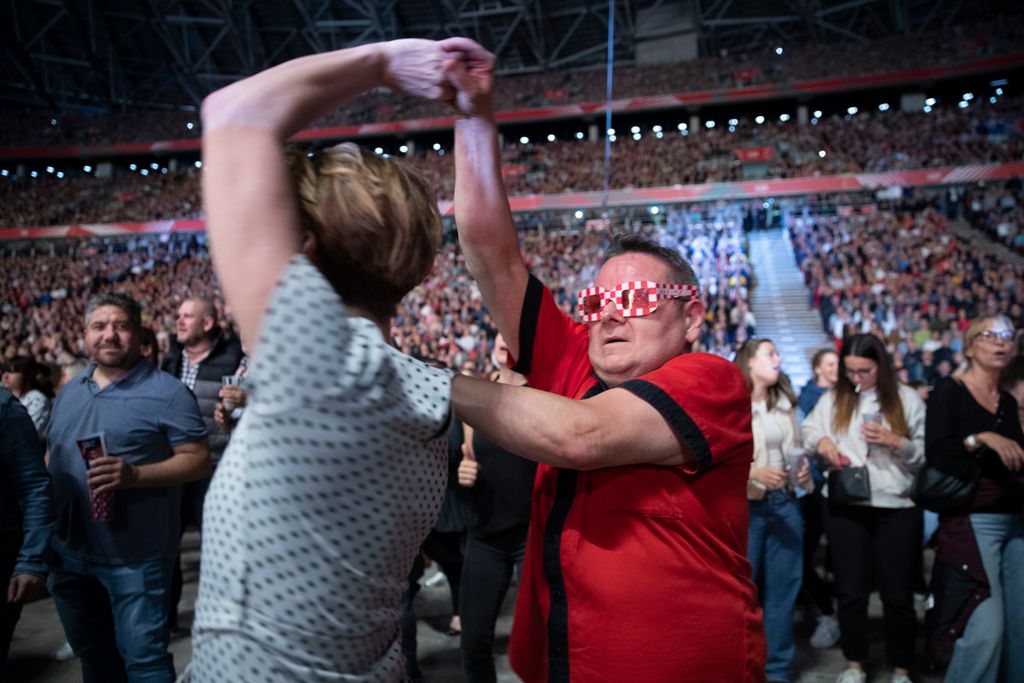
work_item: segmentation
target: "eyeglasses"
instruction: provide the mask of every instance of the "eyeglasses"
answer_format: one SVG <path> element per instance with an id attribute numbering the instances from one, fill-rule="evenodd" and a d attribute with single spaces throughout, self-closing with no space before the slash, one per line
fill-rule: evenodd
<path id="1" fill-rule="evenodd" d="M 989 343 L 1008 342 L 1012 342 L 1015 335 L 1012 330 L 1002 330 L 998 331 L 992 330 L 986 330 L 978 334 L 977 338 L 985 341 Z"/>
<path id="2" fill-rule="evenodd" d="M 861 377 L 867 377 L 873 373 L 877 370 L 876 366 L 871 368 L 864 368 L 860 369 L 846 368 L 845 372 L 848 376 Z"/>
<path id="3" fill-rule="evenodd" d="M 635 317 L 648 315 L 657 310 L 658 299 L 679 299 L 688 300 L 697 295 L 699 289 L 694 285 L 674 284 L 661 284 L 650 281 L 630 281 L 621 283 L 612 288 L 594 287 L 582 290 L 578 294 L 578 315 L 583 322 L 595 322 L 601 320 L 608 302 L 614 302 L 618 313 L 623 317 Z"/>

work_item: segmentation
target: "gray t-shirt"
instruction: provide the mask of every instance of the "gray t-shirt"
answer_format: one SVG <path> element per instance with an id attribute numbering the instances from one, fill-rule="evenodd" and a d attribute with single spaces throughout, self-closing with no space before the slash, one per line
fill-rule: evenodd
<path id="1" fill-rule="evenodd" d="M 251 399 L 215 474 L 205 502 L 200 585 L 193 632 L 193 659 L 185 681 L 398 681 L 404 674 L 398 627 L 400 599 L 414 557 L 438 515 L 447 479 L 446 429 L 449 416 L 450 377 L 391 348 L 374 322 L 346 314 L 340 296 L 304 256 L 295 256 L 276 288 L 266 311 L 250 377 Z"/>

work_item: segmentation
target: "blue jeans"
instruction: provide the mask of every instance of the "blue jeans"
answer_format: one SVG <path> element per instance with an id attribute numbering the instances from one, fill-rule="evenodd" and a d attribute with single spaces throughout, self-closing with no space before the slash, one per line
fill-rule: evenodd
<path id="1" fill-rule="evenodd" d="M 956 641 L 953 655 L 944 681 L 952 683 L 987 683 L 1024 681 L 1024 527 L 1018 515 L 1011 513 L 972 513 L 970 520 L 991 590 L 990 596 L 975 608 L 961 637 Z"/>
<path id="2" fill-rule="evenodd" d="M 786 490 L 767 491 L 764 500 L 748 502 L 750 511 L 747 557 L 752 567 L 754 581 L 763 587 L 761 593 L 763 603 L 767 645 L 766 676 L 771 681 L 788 681 L 795 648 L 793 633 L 794 607 L 803 580 L 803 541 L 804 525 L 798 499 Z"/>
<path id="3" fill-rule="evenodd" d="M 49 586 L 69 643 L 81 661 L 84 683 L 172 683 L 175 679 L 172 657 L 168 651 L 169 633 L 167 620 L 173 559 L 161 559 L 126 565 L 104 565 L 87 562 L 65 555 L 54 557 L 54 566 L 49 578 Z"/>

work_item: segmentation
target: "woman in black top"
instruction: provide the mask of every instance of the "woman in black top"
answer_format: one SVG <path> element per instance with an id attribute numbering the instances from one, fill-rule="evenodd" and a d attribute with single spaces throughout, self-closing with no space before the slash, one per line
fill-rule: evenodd
<path id="1" fill-rule="evenodd" d="M 515 569 L 521 567 L 525 551 L 533 482 L 536 464 L 505 451 L 478 432 L 467 429 L 463 460 L 459 468 L 459 483 L 472 489 L 472 514 L 469 526 L 461 582 L 462 659 L 465 678 L 469 683 L 496 682 L 493 648 L 496 621 Z M 495 355 L 499 370 L 495 382 L 524 386 L 526 378 L 507 368 L 508 350 L 499 334 L 495 342 Z"/>
<path id="2" fill-rule="evenodd" d="M 964 333 L 964 353 L 970 365 L 958 380 L 944 379 L 936 384 L 929 401 L 926 424 L 926 457 L 931 466 L 967 480 L 978 474 L 978 482 L 970 502 L 959 512 L 941 515 L 935 538 L 937 551 L 933 577 L 933 591 L 938 601 L 929 618 L 932 655 L 941 662 L 952 656 L 945 680 L 958 683 L 1024 681 L 1024 525 L 1021 518 L 1024 499 L 1024 439 L 1015 398 L 999 388 L 1000 373 L 1012 359 L 1014 330 L 1011 321 L 1001 316 L 976 319 Z"/>

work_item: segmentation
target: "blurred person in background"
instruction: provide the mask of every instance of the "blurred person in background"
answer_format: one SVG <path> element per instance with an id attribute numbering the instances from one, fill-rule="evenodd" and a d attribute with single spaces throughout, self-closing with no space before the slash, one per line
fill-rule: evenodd
<path id="1" fill-rule="evenodd" d="M 964 352 L 969 367 L 957 378 L 939 379 L 929 399 L 926 433 L 926 456 L 930 466 L 966 481 L 977 480 L 972 497 L 963 509 L 941 515 L 934 541 L 937 555 L 931 584 L 936 603 L 930 625 L 932 656 L 940 662 L 950 661 L 945 679 L 948 683 L 991 683 L 1024 681 L 1024 524 L 1021 516 L 1024 509 L 1024 440 L 1015 393 L 1019 394 L 1024 383 L 1024 360 L 1013 356 L 1013 325 L 1003 316 L 982 317 L 971 322 L 964 335 Z"/>
<path id="2" fill-rule="evenodd" d="M 911 483 L 924 458 L 925 405 L 915 391 L 899 382 L 883 344 L 873 335 L 858 334 L 848 337 L 842 345 L 837 386 L 823 396 L 801 426 L 805 443 L 814 447 L 831 468 L 866 467 L 870 484 L 870 500 L 842 505 L 830 500 L 825 507 L 825 527 L 835 575 L 842 650 L 849 664 L 836 683 L 865 683 L 864 665 L 869 649 L 868 601 L 873 588 L 877 587 L 883 604 L 887 659 L 894 670 L 892 683 L 907 683 L 914 658 L 916 619 L 913 595 L 921 564 L 920 540 L 923 532 L 923 516 L 908 495 Z"/>
<path id="3" fill-rule="evenodd" d="M 809 463 L 802 451 L 802 439 L 796 413 L 797 398 L 786 375 L 781 372 L 781 360 L 775 345 L 769 339 L 755 339 L 745 343 L 736 354 L 735 361 L 751 388 L 754 458 L 751 466 L 747 490 L 750 512 L 747 555 L 752 567 L 752 576 L 761 589 L 767 647 L 766 675 L 769 682 L 787 683 L 791 678 L 791 669 L 795 648 L 793 629 L 795 602 L 801 586 L 803 570 L 803 522 L 798 497 L 814 489 Z"/>
<path id="4" fill-rule="evenodd" d="M 49 419 L 51 410 L 51 397 L 44 392 L 44 386 L 40 379 L 40 375 L 43 368 L 29 356 L 17 356 L 4 363 L 2 378 L 3 387 L 7 389 L 18 399 L 28 412 L 39 436 L 44 436 Z"/>

